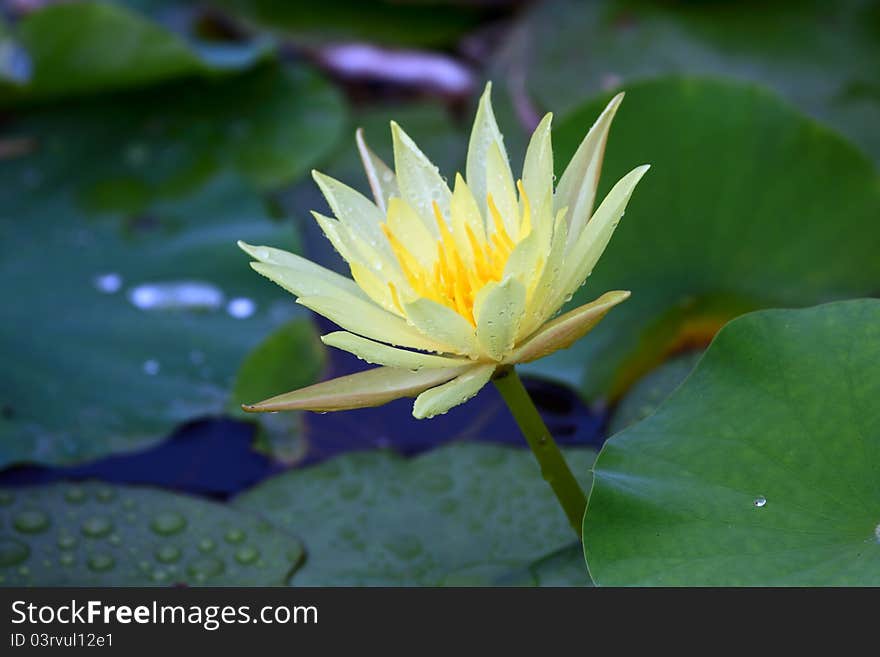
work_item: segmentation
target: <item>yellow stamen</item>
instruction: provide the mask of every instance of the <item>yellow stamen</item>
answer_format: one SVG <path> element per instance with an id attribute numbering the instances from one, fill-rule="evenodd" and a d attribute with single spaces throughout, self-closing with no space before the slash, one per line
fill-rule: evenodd
<path id="1" fill-rule="evenodd" d="M 404 312 L 403 308 L 400 302 L 396 287 L 393 282 L 388 281 L 388 285 L 394 306 L 403 314 Z"/>
<path id="2" fill-rule="evenodd" d="M 408 283 L 416 295 L 431 299 L 452 309 L 475 325 L 474 310 L 474 301 L 478 292 L 488 283 L 502 279 L 507 261 L 516 244 L 507 231 L 503 218 L 491 195 L 487 195 L 487 203 L 494 230 L 485 237 L 478 237 L 468 223 L 463 222 L 466 238 L 465 247 L 470 249 L 472 257 L 461 253 L 438 204 L 434 202 L 432 207 L 440 238 L 436 243 L 437 254 L 433 263 L 429 266 L 417 260 L 385 223 L 381 227 Z M 519 220 L 518 242 L 531 231 L 531 209 L 521 183 L 517 183 L 523 205 L 522 216 Z M 394 306 L 404 313 L 397 288 L 392 283 L 388 283 Z"/>

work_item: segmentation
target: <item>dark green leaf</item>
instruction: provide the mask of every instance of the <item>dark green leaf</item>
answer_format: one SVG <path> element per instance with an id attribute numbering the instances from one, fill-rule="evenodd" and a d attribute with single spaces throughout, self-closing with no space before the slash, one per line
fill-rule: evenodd
<path id="1" fill-rule="evenodd" d="M 703 345 L 732 317 L 757 308 L 808 305 L 831 299 L 870 295 L 877 291 L 880 271 L 880 186 L 874 165 L 844 140 L 789 108 L 776 97 L 756 87 L 708 80 L 671 79 L 630 86 L 610 133 L 599 192 L 602 197 L 614 182 L 640 163 L 653 165 L 634 193 L 628 209 L 587 285 L 576 294 L 571 306 L 584 303 L 611 289 L 631 289 L 632 297 L 614 310 L 591 334 L 570 349 L 537 362 L 530 369 L 578 383 L 588 398 L 603 394 L 616 398 L 669 354 Z M 600 99 L 564 118 L 554 135 L 558 170 L 567 162 L 607 99 Z"/>
<path id="2" fill-rule="evenodd" d="M 605 585 L 866 585 L 880 586 L 880 391 L 880 300 L 860 300 L 835 303 L 803 310 L 772 310 L 751 314 L 731 322 L 719 334 L 687 381 L 652 416 L 608 440 L 595 463 L 595 478 L 584 525 L 586 555 L 594 580 Z"/>
<path id="3" fill-rule="evenodd" d="M 190 497 L 144 488 L 88 483 L 57 485 L 36 488 L 0 490 L 0 584 L 7 586 L 148 586 L 192 585 L 267 586 L 283 584 L 305 556 L 300 542 L 250 514 L 240 513 L 228 507 Z"/>
<path id="4" fill-rule="evenodd" d="M 572 542 L 571 530 L 548 485 L 541 479 L 535 459 L 528 451 L 480 444 L 459 444 L 441 448 L 411 460 L 376 452 L 352 453 L 317 466 L 279 476 L 236 498 L 236 507 L 258 513 L 303 539 L 308 555 L 306 565 L 290 582 L 297 586 L 364 585 L 462 585 L 533 584 L 544 581 L 586 584 L 571 575 L 571 560 L 554 553 Z M 574 471 L 584 473 L 583 483 L 588 482 L 593 451 L 571 449 L 566 454 Z"/>

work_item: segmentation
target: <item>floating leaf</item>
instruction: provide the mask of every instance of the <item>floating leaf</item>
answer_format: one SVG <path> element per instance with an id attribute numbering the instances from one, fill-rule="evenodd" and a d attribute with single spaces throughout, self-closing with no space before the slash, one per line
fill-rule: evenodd
<path id="1" fill-rule="evenodd" d="M 789 108 L 774 96 L 756 87 L 708 80 L 670 79 L 631 86 L 614 122 L 604 160 L 600 196 L 636 163 L 652 163 L 596 270 L 570 304 L 575 307 L 610 289 L 632 290 L 632 297 L 571 349 L 534 363 L 529 369 L 579 384 L 587 399 L 603 394 L 616 398 L 668 356 L 684 349 L 704 347 L 723 324 L 744 312 L 765 307 L 801 306 L 838 298 L 869 295 L 877 291 L 880 272 L 880 186 L 874 165 L 845 141 Z M 607 100 L 601 98 L 564 119 L 556 132 L 555 155 L 560 166 L 570 158 L 583 134 Z"/>
<path id="2" fill-rule="evenodd" d="M 525 60 L 526 85 L 540 105 L 565 112 L 597 93 L 645 79 L 672 74 L 697 74 L 749 80 L 765 84 L 811 115 L 835 127 L 880 161 L 880 70 L 880 15 L 876 3 L 859 0 L 798 2 L 647 2 L 643 0 L 605 0 L 597 2 L 558 0 L 538 4 L 524 16 L 509 48 Z"/>
<path id="3" fill-rule="evenodd" d="M 264 521 L 216 503 L 146 488 L 87 483 L 54 485 L 34 488 L 0 490 L 0 584 L 7 586 L 152 586 L 191 585 L 266 586 L 283 584 L 304 558 L 303 544 Z"/>
<path id="4" fill-rule="evenodd" d="M 281 475 L 237 497 L 234 506 L 259 514 L 303 539 L 308 555 L 306 565 L 290 582 L 296 586 L 376 585 L 462 585 L 531 584 L 546 580 L 572 582 L 568 563 L 547 558 L 550 554 L 571 544 L 571 531 L 549 488 L 541 478 L 533 456 L 526 450 L 476 444 L 460 444 L 440 448 L 410 461 L 384 452 L 350 453 L 320 465 Z M 595 452 L 588 450 L 568 450 L 567 457 L 574 470 L 587 475 Z"/>
<path id="5" fill-rule="evenodd" d="M 721 331 L 691 376 L 652 416 L 607 441 L 596 462 L 594 483 L 584 525 L 585 550 L 591 573 L 598 583 L 610 585 L 744 585 L 755 586 L 880 585 L 880 388 L 880 300 L 856 300 L 801 310 L 771 310 L 739 317 Z"/>
<path id="6" fill-rule="evenodd" d="M 31 64 L 27 77 L 14 86 L 0 86 L 0 102 L 45 100 L 67 95 L 89 93 L 144 85 L 181 77 L 247 69 L 269 56 L 273 50 L 272 44 L 264 40 L 242 44 L 211 44 L 184 38 L 135 11 L 114 3 L 88 1 L 69 3 L 52 3 L 27 14 L 18 24 L 15 33 Z"/>
<path id="7" fill-rule="evenodd" d="M 0 330 L 0 354 L 5 368 L 0 388 L 0 465 L 16 462 L 69 463 L 151 444 L 182 422 L 226 409 L 232 379 L 240 362 L 257 341 L 297 312 L 292 300 L 280 300 L 250 275 L 238 256 L 235 242 L 239 237 L 295 248 L 291 230 L 268 221 L 259 198 L 235 179 L 219 178 L 194 197 L 171 203 L 156 203 L 147 216 L 99 218 L 81 211 L 60 188 L 44 194 L 42 183 L 29 192 L 21 191 L 27 180 L 10 176 L 5 181 L 0 222 L 4 236 L 0 276 L 16 282 L 15 303 L 7 304 Z M 31 169 L 21 166 L 19 175 L 30 175 Z"/>
<path id="8" fill-rule="evenodd" d="M 276 30 L 303 43 L 317 43 L 345 40 L 364 40 L 394 45 L 425 46 L 451 46 L 467 32 L 477 26 L 490 13 L 486 9 L 458 3 L 451 5 L 441 0 L 408 4 L 389 0 L 372 0 L 367 12 L 360 0 L 338 0 L 320 5 L 306 2 L 282 3 L 260 0 L 218 0 L 217 4 L 228 8 L 260 26 Z"/>

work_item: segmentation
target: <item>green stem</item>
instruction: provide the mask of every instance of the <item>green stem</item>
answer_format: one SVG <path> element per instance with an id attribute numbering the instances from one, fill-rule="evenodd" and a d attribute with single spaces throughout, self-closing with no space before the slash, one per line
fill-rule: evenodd
<path id="1" fill-rule="evenodd" d="M 569 521 L 579 538 L 586 506 L 586 496 L 568 466 L 564 458 L 513 367 L 500 373 L 493 380 L 511 412 L 537 460 L 543 477 L 553 490 Z"/>

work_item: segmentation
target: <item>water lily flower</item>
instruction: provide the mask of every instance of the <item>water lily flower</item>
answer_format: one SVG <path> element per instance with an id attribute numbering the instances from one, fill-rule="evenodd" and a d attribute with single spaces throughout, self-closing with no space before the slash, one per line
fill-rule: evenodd
<path id="1" fill-rule="evenodd" d="M 249 411 L 309 410 L 332 411 L 379 405 L 401 397 L 416 397 L 412 414 L 418 418 L 430 418 L 468 400 L 493 378 L 518 363 L 528 362 L 569 346 L 588 332 L 617 304 L 629 297 L 629 291 L 609 291 L 590 303 L 556 316 L 592 271 L 623 214 L 633 190 L 649 166 L 639 166 L 622 178 L 592 212 L 609 128 L 624 94 L 614 97 L 586 135 L 555 187 L 550 114 L 545 115 L 530 139 L 520 179 L 514 178 L 491 104 L 489 84 L 478 105 L 468 149 L 465 177 L 455 174 L 453 188 L 398 124 L 391 122 L 395 166 L 393 170 L 368 149 L 360 130 L 355 137 L 374 198 L 372 202 L 350 187 L 319 172 L 312 173 L 336 218 L 313 213 L 324 233 L 351 268 L 349 279 L 297 255 L 265 246 L 240 245 L 254 260 L 252 268 L 297 296 L 297 302 L 326 317 L 343 329 L 323 336 L 323 343 L 349 352 L 380 367 L 295 390 L 243 408 Z"/>

